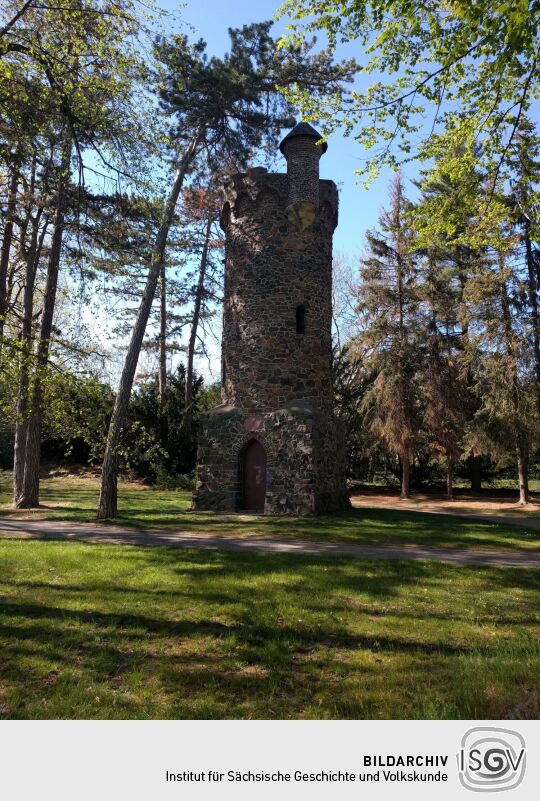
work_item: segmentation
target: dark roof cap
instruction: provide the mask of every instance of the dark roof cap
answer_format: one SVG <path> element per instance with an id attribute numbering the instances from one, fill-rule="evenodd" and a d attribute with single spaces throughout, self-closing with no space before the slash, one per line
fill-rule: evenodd
<path id="1" fill-rule="evenodd" d="M 304 122 L 300 122 L 284 137 L 279 146 L 280 151 L 284 154 L 284 146 L 287 141 L 293 138 L 300 137 L 309 137 L 317 141 L 321 139 L 321 135 L 308 123 Z M 326 141 L 321 144 L 322 149 L 322 153 L 325 153 L 328 147 Z"/>

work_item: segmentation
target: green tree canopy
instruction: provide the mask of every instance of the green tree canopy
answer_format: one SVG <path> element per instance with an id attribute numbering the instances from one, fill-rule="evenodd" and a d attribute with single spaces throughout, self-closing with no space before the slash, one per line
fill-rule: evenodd
<path id="1" fill-rule="evenodd" d="M 481 140 L 483 161 L 495 177 L 500 174 L 521 117 L 537 97 L 540 89 L 540 2 L 536 0 L 502 0 L 498 2 L 459 0 L 416 0 L 285 0 L 278 14 L 291 16 L 290 30 L 283 42 L 301 43 L 315 32 L 325 32 L 332 48 L 343 42 L 357 42 L 367 57 L 361 71 L 373 81 L 353 94 L 351 104 L 328 92 L 322 100 L 299 87 L 285 90 L 286 96 L 298 105 L 306 119 L 323 118 L 326 136 L 342 124 L 370 152 L 363 173 L 373 178 L 382 165 L 394 167 L 410 158 L 438 155 L 448 151 L 449 143 L 465 143 L 470 150 Z"/>

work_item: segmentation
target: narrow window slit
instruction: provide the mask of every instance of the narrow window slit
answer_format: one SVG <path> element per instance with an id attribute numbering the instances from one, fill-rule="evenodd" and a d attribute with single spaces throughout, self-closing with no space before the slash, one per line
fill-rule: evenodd
<path id="1" fill-rule="evenodd" d="M 306 309 L 304 305 L 301 305 L 296 308 L 296 331 L 297 335 L 304 335 L 306 330 Z"/>

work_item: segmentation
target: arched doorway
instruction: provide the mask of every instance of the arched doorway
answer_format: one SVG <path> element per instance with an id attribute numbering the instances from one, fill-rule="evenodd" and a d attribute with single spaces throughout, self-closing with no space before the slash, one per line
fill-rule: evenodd
<path id="1" fill-rule="evenodd" d="M 254 439 L 245 444 L 240 455 L 241 505 L 242 510 L 264 512 L 266 489 L 266 451 L 260 442 Z"/>

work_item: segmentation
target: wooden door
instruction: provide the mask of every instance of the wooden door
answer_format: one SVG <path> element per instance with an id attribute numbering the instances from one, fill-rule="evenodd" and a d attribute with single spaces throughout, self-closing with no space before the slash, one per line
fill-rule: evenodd
<path id="1" fill-rule="evenodd" d="M 243 485 L 242 489 L 243 507 L 245 510 L 262 512 L 264 509 L 266 489 L 266 453 L 264 447 L 256 439 L 248 443 L 243 452 L 242 477 Z"/>

